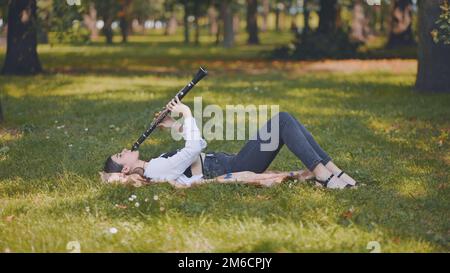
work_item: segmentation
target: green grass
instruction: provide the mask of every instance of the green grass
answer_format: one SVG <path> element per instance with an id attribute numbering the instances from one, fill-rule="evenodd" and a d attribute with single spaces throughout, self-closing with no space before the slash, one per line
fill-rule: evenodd
<path id="1" fill-rule="evenodd" d="M 263 46 L 244 46 L 245 35 L 241 34 L 236 48 L 229 50 L 203 43 L 199 48 L 178 43 L 181 37 L 166 37 L 154 34 L 147 37 L 133 37 L 128 45 L 103 46 L 100 42 L 85 46 L 59 45 L 38 47 L 47 74 L 30 77 L 0 77 L 1 98 L 6 118 L 0 138 L 0 251 L 23 252 L 65 252 L 68 241 L 79 241 L 82 252 L 122 252 L 135 251 L 158 252 L 242 252 L 370 252 L 366 248 L 369 241 L 379 241 L 382 252 L 449 252 L 449 218 L 449 158 L 450 96 L 443 94 L 424 95 L 414 92 L 415 67 L 397 72 L 377 69 L 350 73 L 322 70 L 307 70 L 313 63 L 281 63 L 259 60 L 259 53 L 291 39 L 288 35 L 268 33 L 262 36 Z M 280 104 L 280 111 L 288 111 L 305 124 L 337 164 L 366 186 L 354 190 L 334 191 L 323 189 L 304 183 L 288 183 L 272 188 L 257 188 L 252 186 L 211 184 L 188 189 L 176 189 L 164 184 L 135 189 L 101 184 L 98 175 L 106 156 L 131 145 L 148 124 L 154 111 L 158 109 L 188 81 L 199 65 L 208 66 L 210 74 L 185 100 L 192 106 L 193 96 L 203 96 L 204 104 Z M 158 132 L 141 146 L 141 155 L 147 158 L 178 147 L 183 143 L 172 141 L 167 133 Z M 284 147 L 270 169 L 291 170 L 305 167 Z M 209 141 L 208 151 L 237 152 L 245 141 Z M 127 199 L 133 194 L 137 195 L 138 207 Z M 113 226 L 119 231 L 115 234 L 108 232 Z M 119 209 L 115 204 L 128 206 Z M 3 48 L 0 61 L 5 57 Z"/>

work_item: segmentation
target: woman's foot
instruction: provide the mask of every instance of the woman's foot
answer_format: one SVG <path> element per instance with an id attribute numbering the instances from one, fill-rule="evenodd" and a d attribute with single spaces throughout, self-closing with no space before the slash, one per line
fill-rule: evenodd
<path id="1" fill-rule="evenodd" d="M 357 183 L 355 180 L 346 173 L 344 172 L 339 168 L 331 161 L 330 161 L 324 166 L 329 170 L 333 173 L 333 174 L 339 178 L 344 181 L 351 186 L 355 186 Z"/>
<path id="2" fill-rule="evenodd" d="M 348 187 L 348 184 L 344 181 L 339 178 L 333 174 L 331 174 L 328 178 L 324 179 L 325 178 L 318 178 L 316 175 L 315 181 L 319 184 L 327 188 L 336 189 L 342 189 Z"/>
<path id="3" fill-rule="evenodd" d="M 356 186 L 357 182 L 351 177 L 343 171 L 340 172 L 336 174 L 335 175 L 348 184 L 352 186 Z"/>
<path id="4" fill-rule="evenodd" d="M 339 178 L 335 175 L 322 164 L 321 163 L 317 165 L 313 171 L 315 175 L 315 181 L 325 187 L 329 188 L 338 189 L 342 189 L 346 187 L 347 183 Z"/>

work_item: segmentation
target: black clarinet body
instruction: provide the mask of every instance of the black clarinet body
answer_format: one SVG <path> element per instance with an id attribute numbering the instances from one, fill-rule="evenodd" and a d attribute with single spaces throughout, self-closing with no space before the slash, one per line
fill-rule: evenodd
<path id="1" fill-rule="evenodd" d="M 158 124 L 162 122 L 167 115 L 170 114 L 170 110 L 164 107 L 163 109 L 157 117 L 155 117 L 148 128 L 138 139 L 132 146 L 131 150 L 133 151 L 138 150 L 140 145 L 144 142 L 157 127 Z M 207 75 L 207 71 L 204 68 L 200 67 L 198 71 L 192 80 L 185 86 L 180 90 L 178 92 L 173 99 L 176 97 L 181 101 L 188 92 L 201 80 Z"/>

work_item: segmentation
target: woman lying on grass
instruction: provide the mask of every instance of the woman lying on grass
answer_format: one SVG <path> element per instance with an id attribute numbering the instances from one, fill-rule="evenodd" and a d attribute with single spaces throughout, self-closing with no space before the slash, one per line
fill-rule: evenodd
<path id="1" fill-rule="evenodd" d="M 318 184 L 328 188 L 340 189 L 357 185 L 355 180 L 336 166 L 316 142 L 306 128 L 297 120 L 287 112 L 278 112 L 278 121 L 279 139 L 277 147 L 268 152 L 261 149 L 261 144 L 267 144 L 270 140 L 261 139 L 262 132 L 271 133 L 271 119 L 258 131 L 256 139 L 248 141 L 237 154 L 230 154 L 222 152 L 201 153 L 206 146 L 206 141 L 200 136 L 200 132 L 188 106 L 175 99 L 165 106 L 174 114 L 182 114 L 184 118 L 183 128 L 174 128 L 182 133 L 185 140 L 185 147 L 179 150 L 163 154 L 147 162 L 139 159 L 139 152 L 124 149 L 120 152 L 109 157 L 105 162 L 104 171 L 101 175 L 104 182 L 116 182 L 138 186 L 149 183 L 168 182 L 177 187 L 185 187 L 212 181 L 221 183 L 232 182 L 239 182 L 257 184 L 264 186 L 270 186 L 294 178 L 300 180 L 314 179 Z M 309 171 L 285 172 L 266 172 L 266 170 L 279 152 L 284 144 L 299 158 Z M 171 128 L 178 124 L 168 115 L 159 126 L 163 128 Z"/>

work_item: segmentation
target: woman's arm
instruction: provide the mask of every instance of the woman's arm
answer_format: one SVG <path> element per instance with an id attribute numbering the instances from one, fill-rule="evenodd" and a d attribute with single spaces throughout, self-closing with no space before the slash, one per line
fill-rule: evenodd
<path id="1" fill-rule="evenodd" d="M 172 130 L 178 133 L 182 134 L 183 126 L 181 123 L 177 122 L 169 115 L 167 115 L 163 120 L 162 122 L 157 125 L 157 127 L 161 129 L 165 129 Z M 157 113 L 156 116 L 160 114 L 158 113 Z"/>
<path id="2" fill-rule="evenodd" d="M 217 178 L 212 179 L 220 183 L 238 183 L 251 184 L 269 187 L 283 182 L 292 179 L 296 179 L 299 181 L 305 181 L 314 177 L 314 174 L 307 170 L 299 170 L 301 171 L 283 172 L 278 172 L 274 171 L 262 173 L 256 173 L 248 171 L 239 172 L 231 173 L 216 177 Z"/>
<path id="3" fill-rule="evenodd" d="M 200 154 L 201 150 L 206 147 L 206 142 L 202 139 L 200 131 L 197 126 L 196 122 L 192 115 L 191 110 L 187 106 L 183 104 L 177 99 L 168 104 L 167 108 L 175 114 L 182 113 L 184 120 L 183 125 L 183 129 L 182 134 L 185 141 L 185 146 L 174 155 L 168 158 L 167 159 L 171 167 L 177 170 L 181 174 L 190 166 L 193 164 Z"/>
<path id="4" fill-rule="evenodd" d="M 151 160 L 147 166 L 144 173 L 145 176 L 154 179 L 160 179 L 175 180 L 190 166 L 195 162 L 199 156 L 202 149 L 206 147 L 206 141 L 202 138 L 199 130 L 189 108 L 177 99 L 171 101 L 166 108 L 176 115 L 181 113 L 184 119 L 182 135 L 185 141 L 185 146 L 172 156 L 165 158 L 158 157 Z"/>

